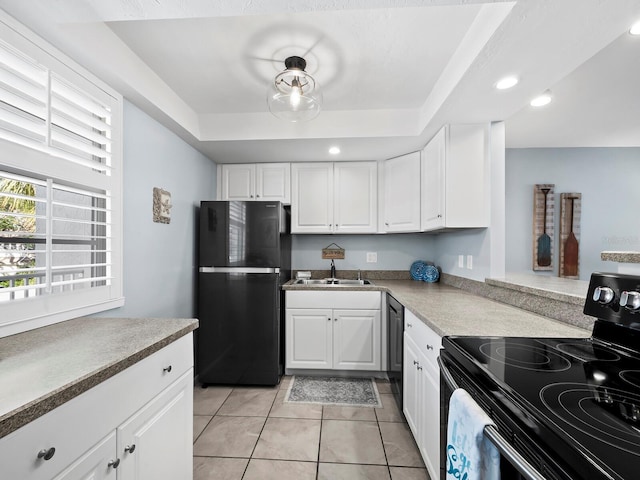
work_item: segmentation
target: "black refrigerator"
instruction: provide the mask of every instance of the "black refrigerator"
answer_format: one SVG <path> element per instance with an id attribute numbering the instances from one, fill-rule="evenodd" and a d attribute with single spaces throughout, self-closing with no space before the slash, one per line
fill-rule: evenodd
<path id="1" fill-rule="evenodd" d="M 284 293 L 280 287 L 291 278 L 291 243 L 289 210 L 279 202 L 237 201 L 202 201 L 200 206 L 199 223 L 198 317 L 199 321 L 196 350 L 196 368 L 199 381 L 203 384 L 256 385 L 275 385 L 279 383 L 284 367 Z"/>

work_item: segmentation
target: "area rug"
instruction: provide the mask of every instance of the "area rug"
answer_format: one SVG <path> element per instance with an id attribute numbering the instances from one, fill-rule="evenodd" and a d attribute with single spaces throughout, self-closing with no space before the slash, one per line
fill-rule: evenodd
<path id="1" fill-rule="evenodd" d="M 285 402 L 307 403 L 330 405 L 366 407 L 382 407 L 377 387 L 373 378 L 314 377 L 310 376 L 293 376 L 285 398 Z"/>

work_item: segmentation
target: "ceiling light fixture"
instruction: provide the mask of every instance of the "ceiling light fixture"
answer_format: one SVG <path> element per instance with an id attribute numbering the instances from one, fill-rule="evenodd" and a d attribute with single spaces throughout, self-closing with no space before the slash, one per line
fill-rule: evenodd
<path id="1" fill-rule="evenodd" d="M 495 88 L 499 90 L 503 90 L 508 89 L 513 87 L 517 84 L 519 80 L 516 76 L 510 76 L 502 79 L 496 83 Z"/>
<path id="2" fill-rule="evenodd" d="M 629 33 L 632 35 L 640 35 L 640 21 L 637 22 L 630 27 Z"/>
<path id="3" fill-rule="evenodd" d="M 269 109 L 275 116 L 281 119 L 293 122 L 306 121 L 313 119 L 319 114 L 322 104 L 322 95 L 317 82 L 309 73 L 305 72 L 306 62 L 303 58 L 296 56 L 291 56 L 284 61 L 286 69 L 278 74 L 270 84 L 267 97 Z"/>
<path id="4" fill-rule="evenodd" d="M 332 155 L 336 155 L 340 153 L 341 151 L 339 147 L 335 146 L 334 146 L 329 149 L 329 153 Z"/>
<path id="5" fill-rule="evenodd" d="M 532 100 L 531 99 L 530 105 L 534 107 L 541 107 L 547 105 L 551 102 L 552 98 L 551 93 L 548 91 L 544 92 L 544 93 L 537 97 Z"/>

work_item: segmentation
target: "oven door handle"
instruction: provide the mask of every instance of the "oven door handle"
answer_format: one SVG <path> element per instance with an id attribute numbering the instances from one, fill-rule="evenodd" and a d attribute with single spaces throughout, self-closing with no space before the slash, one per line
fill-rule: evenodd
<path id="1" fill-rule="evenodd" d="M 507 460 L 528 480 L 546 480 L 544 476 L 537 470 L 518 452 L 510 444 L 499 432 L 495 425 L 487 425 L 484 429 L 484 434 L 496 447 Z M 442 377 L 452 391 L 460 388 L 439 356 L 437 360 Z"/>

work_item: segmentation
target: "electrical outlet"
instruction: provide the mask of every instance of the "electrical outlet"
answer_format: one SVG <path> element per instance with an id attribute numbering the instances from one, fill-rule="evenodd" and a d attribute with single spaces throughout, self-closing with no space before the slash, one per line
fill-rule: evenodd
<path id="1" fill-rule="evenodd" d="M 471 255 L 467 255 L 467 269 L 472 270 L 473 266 L 473 256 Z"/>
<path id="2" fill-rule="evenodd" d="M 369 263 L 377 263 L 377 252 L 367 252 L 366 255 L 366 262 Z"/>
<path id="3" fill-rule="evenodd" d="M 460 268 L 464 268 L 464 255 L 458 255 L 458 267 Z"/>

